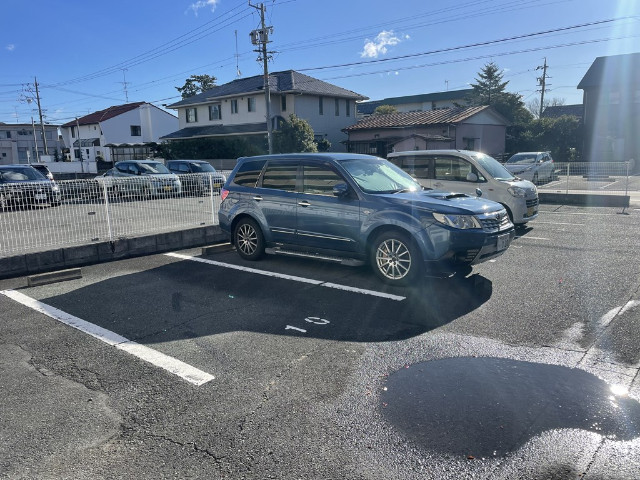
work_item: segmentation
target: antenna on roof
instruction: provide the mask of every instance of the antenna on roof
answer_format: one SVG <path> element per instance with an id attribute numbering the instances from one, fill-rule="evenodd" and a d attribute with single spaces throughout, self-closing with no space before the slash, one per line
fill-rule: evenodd
<path id="1" fill-rule="evenodd" d="M 125 72 L 129 69 L 123 68 L 121 68 L 121 69 L 123 73 L 123 82 L 119 82 L 123 84 L 123 85 L 126 101 L 126 103 L 129 103 L 128 95 L 127 86 L 129 82 L 126 81 L 126 77 Z"/>
<path id="2" fill-rule="evenodd" d="M 236 51 L 235 55 L 236 59 L 236 66 L 237 76 L 239 79 L 242 75 L 239 69 L 239 64 L 238 43 L 237 30 L 235 30 L 235 41 Z"/>

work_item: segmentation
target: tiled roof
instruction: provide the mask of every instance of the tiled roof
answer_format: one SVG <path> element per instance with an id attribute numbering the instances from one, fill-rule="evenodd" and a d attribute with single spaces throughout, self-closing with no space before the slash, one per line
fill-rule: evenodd
<path id="1" fill-rule="evenodd" d="M 467 96 L 474 90 L 470 89 L 464 89 L 462 90 L 456 90 L 406 96 L 385 98 L 386 99 L 358 103 L 357 106 L 358 113 L 363 115 L 372 114 L 377 107 L 381 105 L 399 105 L 417 103 L 427 103 L 441 101 L 448 101 L 464 99 Z"/>
<path id="2" fill-rule="evenodd" d="M 578 85 L 577 89 L 584 89 L 590 87 L 595 87 L 605 85 L 616 85 L 626 83 L 635 83 L 640 76 L 640 52 L 636 53 L 602 57 L 597 57 Z"/>
<path id="3" fill-rule="evenodd" d="M 571 105 L 549 106 L 545 108 L 542 114 L 542 118 L 554 118 L 566 115 L 571 116 L 582 118 L 584 113 L 584 106 L 581 104 L 577 104 L 575 105 Z"/>
<path id="4" fill-rule="evenodd" d="M 159 138 L 163 140 L 187 139 L 192 138 L 218 136 L 223 136 L 237 134 L 267 134 L 266 122 L 245 124 L 233 125 L 214 125 L 198 127 L 187 127 Z"/>
<path id="5" fill-rule="evenodd" d="M 147 102 L 138 102 L 121 105 L 108 107 L 108 108 L 95 112 L 79 118 L 77 122 L 80 125 L 87 125 L 96 124 L 135 109 L 146 103 Z M 76 126 L 76 120 L 73 120 L 62 125 L 62 127 Z"/>
<path id="6" fill-rule="evenodd" d="M 474 107 L 465 107 L 418 112 L 408 112 L 379 115 L 373 115 L 362 120 L 355 124 L 342 130 L 348 132 L 350 131 L 383 128 L 400 128 L 418 126 L 459 123 L 489 108 L 489 106 L 478 106 Z"/>
<path id="7" fill-rule="evenodd" d="M 314 78 L 292 70 L 269 73 L 270 91 L 277 94 L 288 93 L 301 93 L 346 98 L 357 100 L 363 100 L 368 98 L 354 92 Z M 168 106 L 168 108 L 176 108 L 188 105 L 205 103 L 213 99 L 252 93 L 263 92 L 263 75 L 259 75 L 251 77 L 238 79 L 211 89 Z"/>

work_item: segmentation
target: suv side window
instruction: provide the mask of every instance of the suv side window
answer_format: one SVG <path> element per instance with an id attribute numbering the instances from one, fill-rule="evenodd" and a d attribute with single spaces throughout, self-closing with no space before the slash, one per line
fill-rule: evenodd
<path id="1" fill-rule="evenodd" d="M 174 169 L 178 171 L 180 173 L 190 173 L 190 169 L 188 164 L 181 162 L 174 166 Z"/>
<path id="2" fill-rule="evenodd" d="M 261 172 L 266 162 L 265 160 L 257 160 L 255 161 L 247 161 L 242 164 L 237 171 L 233 179 L 233 183 L 241 186 L 250 187 L 255 187 L 258 181 Z"/>
<path id="3" fill-rule="evenodd" d="M 121 172 L 124 173 L 129 173 L 129 164 L 127 163 L 123 163 L 125 164 L 120 164 L 116 166 L 116 169 Z"/>
<path id="4" fill-rule="evenodd" d="M 345 180 L 341 176 L 328 166 L 324 165 L 303 165 L 303 187 L 302 192 L 306 194 L 324 195 L 333 196 L 333 187 L 339 183 L 345 183 Z"/>
<path id="5" fill-rule="evenodd" d="M 294 192 L 296 187 L 298 164 L 297 162 L 270 162 L 267 166 L 262 179 L 262 188 L 267 188 Z"/>
<path id="6" fill-rule="evenodd" d="M 456 181 L 467 181 L 466 179 L 468 174 L 473 172 L 473 167 L 469 162 L 461 158 L 452 156 L 439 156 L 434 158 L 435 166 L 435 174 L 434 178 L 437 180 Z"/>

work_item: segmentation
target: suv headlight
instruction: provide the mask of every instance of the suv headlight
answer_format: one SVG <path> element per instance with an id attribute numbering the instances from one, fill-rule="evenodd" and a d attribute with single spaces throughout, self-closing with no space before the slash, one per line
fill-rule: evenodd
<path id="1" fill-rule="evenodd" d="M 480 223 L 474 216 L 470 215 L 463 215 L 447 214 L 433 213 L 433 217 L 439 222 L 450 227 L 460 229 L 481 229 L 482 227 Z"/>
<path id="2" fill-rule="evenodd" d="M 514 186 L 508 188 L 508 192 L 513 196 L 519 198 L 524 198 L 526 195 L 526 190 L 520 187 Z"/>

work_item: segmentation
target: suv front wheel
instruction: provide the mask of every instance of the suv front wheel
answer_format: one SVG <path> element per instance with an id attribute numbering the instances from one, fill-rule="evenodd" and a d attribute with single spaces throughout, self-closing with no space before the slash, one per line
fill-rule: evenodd
<path id="1" fill-rule="evenodd" d="M 244 218 L 239 220 L 234 230 L 233 238 L 237 253 L 244 259 L 253 261 L 259 259 L 264 253 L 264 238 L 261 230 L 257 223 L 252 218 Z"/>
<path id="2" fill-rule="evenodd" d="M 390 231 L 391 232 L 385 232 L 376 237 L 372 245 L 370 257 L 370 262 L 373 269 L 377 276 L 387 283 L 398 285 L 405 285 L 415 278 L 420 268 L 420 256 L 411 239 L 403 233 Z"/>

